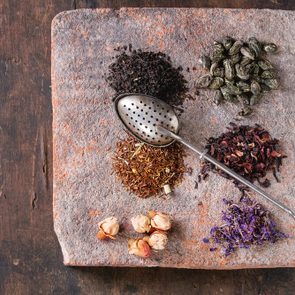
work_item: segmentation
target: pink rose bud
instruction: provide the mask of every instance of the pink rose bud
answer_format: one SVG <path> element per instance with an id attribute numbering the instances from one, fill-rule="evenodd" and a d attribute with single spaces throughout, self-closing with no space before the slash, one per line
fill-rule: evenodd
<path id="1" fill-rule="evenodd" d="M 147 242 L 142 239 L 129 239 L 128 242 L 128 250 L 129 254 L 132 254 L 143 258 L 147 258 L 151 256 L 151 249 Z"/>
<path id="2" fill-rule="evenodd" d="M 151 219 L 151 226 L 156 229 L 160 230 L 167 231 L 171 228 L 171 220 L 170 216 L 164 213 L 160 212 L 151 211 L 150 210 L 149 215 Z"/>
<path id="3" fill-rule="evenodd" d="M 115 239 L 115 234 L 116 236 L 119 230 L 119 224 L 117 218 L 113 217 L 109 217 L 99 222 L 99 231 L 97 235 L 98 238 L 102 240 L 107 238 L 114 239 Z"/>
<path id="4" fill-rule="evenodd" d="M 147 241 L 150 247 L 155 250 L 164 250 L 168 242 L 168 240 L 167 233 L 162 231 L 155 231 L 149 236 L 144 237 L 144 240 Z"/>
<path id="5" fill-rule="evenodd" d="M 150 218 L 141 214 L 132 218 L 131 221 L 133 227 L 136 232 L 141 233 L 148 233 L 150 230 L 151 229 Z"/>

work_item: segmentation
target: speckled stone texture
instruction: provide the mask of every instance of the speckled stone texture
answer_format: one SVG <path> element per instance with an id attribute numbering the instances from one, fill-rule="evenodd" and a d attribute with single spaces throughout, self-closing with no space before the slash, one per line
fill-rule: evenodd
<path id="1" fill-rule="evenodd" d="M 200 240 L 208 234 L 211 227 L 219 223 L 223 197 L 238 199 L 241 194 L 230 182 L 221 177 L 211 174 L 208 180 L 201 183 L 198 189 L 194 188 L 200 166 L 197 158 L 191 151 L 187 151 L 186 164 L 193 168 L 193 175 L 185 175 L 185 180 L 169 200 L 154 197 L 144 200 L 128 194 L 112 173 L 111 160 L 116 141 L 126 136 L 113 112 L 111 99 L 115 93 L 108 86 L 103 77 L 112 61 L 115 47 L 131 43 L 133 47 L 165 52 L 170 55 L 175 65 L 191 69 L 196 66 L 197 70 L 184 73 L 193 94 L 193 81 L 205 72 L 197 65 L 198 56 L 207 50 L 213 41 L 225 35 L 241 38 L 256 36 L 259 40 L 277 43 L 280 47 L 280 53 L 269 57 L 280 71 L 282 88 L 269 94 L 258 107 L 255 115 L 245 119 L 240 123 L 249 124 L 259 123 L 282 141 L 282 149 L 288 156 L 281 169 L 281 183 L 276 183 L 271 174 L 272 186 L 266 190 L 279 200 L 295 209 L 295 105 L 294 101 L 295 85 L 295 14 L 289 11 L 210 9 L 131 9 L 115 10 L 106 9 L 69 11 L 59 14 L 52 23 L 52 79 L 54 183 L 53 187 L 54 201 L 54 224 L 66 265 L 93 266 L 153 266 L 186 268 L 229 269 L 265 267 L 286 267 L 295 266 L 295 220 L 258 196 L 254 196 L 272 211 L 281 229 L 293 237 L 276 244 L 239 251 L 225 259 L 220 252 L 209 252 L 208 246 Z M 201 147 L 206 137 L 219 135 L 236 116 L 239 107 L 227 104 L 217 107 L 212 102 L 212 92 L 203 91 L 193 100 L 187 100 L 184 104 L 184 113 L 181 117 L 182 128 L 181 135 Z M 148 260 L 128 255 L 126 236 L 136 237 L 131 227 L 130 218 L 139 213 L 144 213 L 151 209 L 163 211 L 173 215 L 174 227 L 166 250 L 155 254 Z M 115 216 L 120 220 L 123 234 L 114 241 L 99 241 L 96 237 L 98 222 L 109 216 Z"/>

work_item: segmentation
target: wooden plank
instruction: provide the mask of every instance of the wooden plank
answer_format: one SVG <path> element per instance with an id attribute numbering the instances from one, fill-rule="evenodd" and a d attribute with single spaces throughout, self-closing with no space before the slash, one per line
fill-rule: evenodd
<path id="1" fill-rule="evenodd" d="M 227 271 L 222 272 L 161 269 L 121 269 L 99 268 L 74 269 L 63 266 L 61 253 L 52 227 L 52 187 L 51 123 L 50 62 L 50 24 L 52 19 L 58 12 L 69 9 L 100 6 L 113 7 L 138 5 L 143 6 L 167 5 L 178 6 L 205 6 L 207 1 L 87 1 L 63 0 L 1 0 L 0 5 L 0 294 L 10 295 L 53 294 L 204 294 L 293 294 L 295 287 L 295 269 Z M 213 5 L 221 6 L 235 3 L 239 7 L 249 8 L 255 6 L 289 9 L 295 9 L 294 1 L 216 1 L 207 2 Z"/>
<path id="2" fill-rule="evenodd" d="M 1 162 L 0 201 L 1 230 L 0 263 L 1 270 L 0 281 L 0 294 L 38 294 L 40 290 L 53 290 L 59 288 L 66 291 L 70 287 L 64 283 L 70 274 L 66 272 L 62 276 L 58 273 L 61 269 L 61 257 L 56 239 L 52 229 L 52 204 L 51 197 L 52 193 L 51 144 L 51 119 L 50 60 L 50 26 L 52 18 L 60 11 L 71 8 L 71 1 L 39 1 L 1 1 L 0 6 L 1 33 L 0 40 L 1 94 L 0 121 Z"/>
<path id="3" fill-rule="evenodd" d="M 203 7 L 212 8 L 216 7 L 227 8 L 260 8 L 283 9 L 295 9 L 295 1 L 268 0 L 226 0 L 179 0 L 146 0 L 144 1 L 138 0 L 77 0 L 74 2 L 77 8 L 104 8 L 137 7 L 196 7 L 200 8 Z"/>

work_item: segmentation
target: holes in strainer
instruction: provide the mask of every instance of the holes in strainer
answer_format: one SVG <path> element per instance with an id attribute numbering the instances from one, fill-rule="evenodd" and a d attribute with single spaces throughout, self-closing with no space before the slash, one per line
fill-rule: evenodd
<path id="1" fill-rule="evenodd" d="M 142 103 L 142 101 L 139 102 Z"/>
<path id="2" fill-rule="evenodd" d="M 151 107 L 148 108 L 151 109 Z"/>
<path id="3" fill-rule="evenodd" d="M 139 117 L 140 117 L 140 114 L 136 115 Z"/>
<path id="4" fill-rule="evenodd" d="M 126 105 L 125 105 L 122 107 L 126 107 Z"/>
<path id="5" fill-rule="evenodd" d="M 169 121 L 172 121 L 172 118 L 169 118 Z"/>
<path id="6" fill-rule="evenodd" d="M 149 127 L 145 126 L 146 129 Z"/>
<path id="7" fill-rule="evenodd" d="M 127 117 L 130 115 L 126 114 Z"/>
<path id="8" fill-rule="evenodd" d="M 164 118 L 167 118 L 166 114 L 165 116 L 164 114 Z"/>
<path id="9" fill-rule="evenodd" d="M 148 112 L 145 112 L 146 115 L 148 115 Z"/>
<path id="10" fill-rule="evenodd" d="M 147 122 L 150 123 L 150 121 Z"/>
<path id="11" fill-rule="evenodd" d="M 143 112 L 143 109 L 141 109 L 141 112 Z"/>
<path id="12" fill-rule="evenodd" d="M 128 111 L 132 110 L 130 109 L 132 108 L 128 108 Z"/>
<path id="13" fill-rule="evenodd" d="M 134 106 L 134 103 L 131 103 L 132 106 Z"/>
<path id="14" fill-rule="evenodd" d="M 155 108 L 154 110 L 155 114 L 157 111 Z"/>
<path id="15" fill-rule="evenodd" d="M 140 123 L 139 122 L 140 126 L 144 125 L 141 123 Z"/>
<path id="16" fill-rule="evenodd" d="M 139 109 L 138 105 L 137 107 L 136 105 L 136 109 Z"/>

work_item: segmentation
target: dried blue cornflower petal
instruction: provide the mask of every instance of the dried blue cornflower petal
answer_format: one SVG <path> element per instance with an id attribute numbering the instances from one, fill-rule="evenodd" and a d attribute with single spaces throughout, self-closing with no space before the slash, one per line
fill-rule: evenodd
<path id="1" fill-rule="evenodd" d="M 212 242 L 219 245 L 223 250 L 224 255 L 228 256 L 233 253 L 236 249 L 241 248 L 249 249 L 253 245 L 262 245 L 268 242 L 273 243 L 288 237 L 288 235 L 278 230 L 276 223 L 272 218 L 270 212 L 264 208 L 261 204 L 253 202 L 249 197 L 243 196 L 238 203 L 235 203 L 231 200 L 223 199 L 224 204 L 227 205 L 227 209 L 222 212 L 222 216 L 223 226 L 215 226 L 210 229 L 210 238 L 204 238 L 202 242 L 207 243 Z M 215 251 L 217 248 L 211 246 L 210 251 Z"/>
<path id="2" fill-rule="evenodd" d="M 224 204 L 228 205 L 230 202 L 230 201 L 225 198 L 222 199 L 222 200 Z"/>

